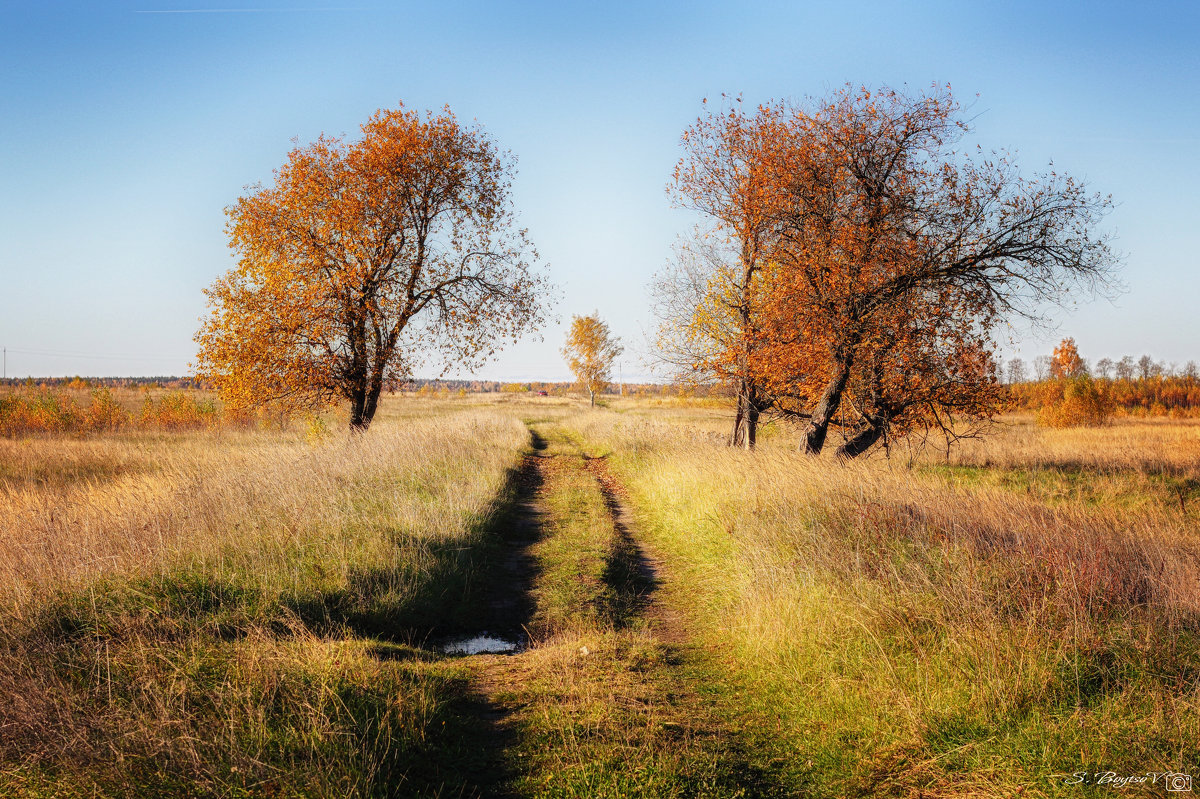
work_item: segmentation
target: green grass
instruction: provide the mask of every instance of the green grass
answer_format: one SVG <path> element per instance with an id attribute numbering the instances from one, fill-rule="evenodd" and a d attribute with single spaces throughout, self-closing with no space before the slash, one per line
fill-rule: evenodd
<path id="1" fill-rule="evenodd" d="M 1052 582 L 1029 584 L 1018 553 L 982 558 L 944 532 L 923 530 L 905 498 L 896 499 L 838 487 L 855 473 L 805 471 L 820 468 L 702 447 L 623 445 L 621 429 L 596 425 L 600 437 L 619 454 L 610 460 L 628 485 L 647 539 L 672 565 L 676 606 L 688 609 L 693 636 L 724 656 L 708 660 L 703 678 L 718 696 L 707 703 L 723 728 L 742 728 L 749 762 L 772 776 L 783 795 L 843 797 L 880 795 L 1111 796 L 1111 787 L 1066 785 L 1061 775 L 1109 770 L 1131 774 L 1175 769 L 1199 773 L 1200 628 L 1193 615 L 1164 615 L 1161 608 L 1122 604 L 1067 605 L 1062 582 L 1071 580 L 1070 565 L 1056 565 Z M 1050 481 L 1073 481 L 1077 492 L 1087 492 L 1086 475 L 1029 475 L 1051 506 Z M 985 484 L 1014 477 L 958 470 L 955 477 Z"/>
<path id="2" fill-rule="evenodd" d="M 1128 469 L 1099 469 L 1080 466 L 1046 466 L 1023 468 L 935 464 L 915 467 L 918 473 L 927 474 L 953 485 L 971 488 L 997 488 L 1034 497 L 1051 505 L 1078 503 L 1093 507 L 1119 507 L 1133 510 L 1150 507 L 1162 507 L 1200 514 L 1200 480 L 1193 476 Z"/>
<path id="3" fill-rule="evenodd" d="M 520 773 L 512 786 L 515 795 L 534 797 L 739 797 L 780 795 L 778 786 L 752 763 L 736 726 L 722 713 L 734 714 L 732 698 L 715 684 L 721 672 L 712 666 L 712 653 L 683 641 L 663 641 L 646 605 L 650 588 L 635 537 L 614 525 L 614 487 L 602 460 L 587 461 L 582 453 L 604 449 L 584 445 L 580 432 L 548 424 L 535 425 L 546 442 L 542 466 L 544 537 L 535 549 L 541 569 L 534 589 L 540 643 L 524 655 L 491 666 L 504 703 L 514 709 L 518 741 L 508 757 Z M 720 714 L 713 709 L 722 702 L 726 707 Z"/>

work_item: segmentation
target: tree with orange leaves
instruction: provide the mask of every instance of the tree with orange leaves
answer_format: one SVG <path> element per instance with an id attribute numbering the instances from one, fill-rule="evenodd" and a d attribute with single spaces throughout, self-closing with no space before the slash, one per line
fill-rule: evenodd
<path id="1" fill-rule="evenodd" d="M 894 352 L 918 352 L 947 337 L 971 346 L 955 348 L 960 357 L 972 361 L 989 352 L 989 367 L 964 369 L 965 361 L 954 366 L 959 378 L 972 373 L 979 392 L 994 383 L 990 362 L 990 330 L 1008 314 L 1036 315 L 1044 303 L 1064 298 L 1071 289 L 1103 287 L 1115 261 L 1104 237 L 1095 235 L 1095 226 L 1112 205 L 1069 177 L 1052 172 L 1024 179 L 1006 154 L 968 155 L 954 149 L 967 127 L 948 88 L 917 95 L 846 89 L 808 108 L 795 109 L 782 120 L 772 140 L 779 143 L 775 165 L 780 186 L 776 210 L 778 281 L 769 298 L 774 325 L 766 363 L 792 363 L 785 382 L 803 374 L 805 391 L 793 392 L 795 413 L 805 420 L 805 450 L 819 453 L 865 356 L 886 342 Z M 866 425 L 869 412 L 859 407 L 842 425 Z M 920 326 L 897 325 L 896 318 L 914 315 Z M 984 415 L 997 405 L 973 408 Z"/>
<path id="2" fill-rule="evenodd" d="M 956 418 L 986 419 L 1000 407 L 990 333 L 1006 315 L 1038 316 L 1045 303 L 1063 299 L 1072 289 L 1103 289 L 1115 261 L 1105 238 L 1094 229 L 1112 205 L 1069 177 L 1051 172 L 1026 180 L 1006 155 L 965 154 L 954 148 L 967 128 L 948 88 L 917 95 L 847 88 L 800 108 L 778 104 L 759 109 L 755 132 L 761 186 L 751 199 L 763 232 L 748 344 L 714 348 L 713 359 L 731 369 L 745 363 L 747 379 L 772 402 L 774 410 L 804 424 L 803 450 L 821 453 L 831 427 L 844 433 L 839 455 L 854 457 L 880 442 L 914 431 L 936 429 L 953 438 L 961 428 Z M 708 308 L 730 280 L 710 280 Z M 705 320 L 708 307 L 698 302 L 692 324 Z M 721 202 L 728 192 L 718 184 L 712 196 Z M 708 157 L 721 160 L 721 153 L 710 148 Z"/>
<path id="3" fill-rule="evenodd" d="M 1050 378 L 1054 380 L 1075 378 L 1088 374 L 1087 367 L 1080 355 L 1073 338 L 1066 338 L 1054 349 L 1050 364 Z"/>
<path id="4" fill-rule="evenodd" d="M 407 376 L 422 359 L 435 358 L 461 366 L 475 364 L 491 355 L 497 346 L 541 324 L 545 279 L 535 267 L 537 255 L 524 230 L 516 228 L 509 194 L 514 162 L 480 128 L 461 125 L 449 110 L 424 115 L 401 108 L 376 112 L 355 141 L 325 137 L 292 151 L 269 187 L 256 186 L 227 210 L 230 245 L 239 256 L 238 265 L 206 290 L 211 310 L 196 337 L 199 344 L 198 374 L 212 381 L 229 406 L 243 408 L 271 402 L 302 408 L 346 400 L 351 429 L 365 430 L 373 420 L 384 385 Z"/>
<path id="5" fill-rule="evenodd" d="M 656 312 L 660 320 L 659 351 L 675 368 L 677 380 L 715 380 L 732 385 L 735 398 L 735 416 L 729 444 L 753 449 L 761 417 L 774 403 L 755 378 L 758 295 L 761 289 L 766 258 L 773 244 L 770 193 L 773 189 L 764 131 L 774 109 L 760 108 L 748 115 L 739 98 L 725 110 L 700 117 L 680 138 L 685 152 L 675 169 L 670 189 L 675 205 L 700 212 L 707 222 L 692 238 L 679 246 L 675 263 L 655 283 Z"/>

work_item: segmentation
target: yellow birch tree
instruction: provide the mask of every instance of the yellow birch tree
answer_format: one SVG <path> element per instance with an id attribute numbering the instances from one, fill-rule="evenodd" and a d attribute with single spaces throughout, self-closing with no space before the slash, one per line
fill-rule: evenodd
<path id="1" fill-rule="evenodd" d="M 595 406 L 595 396 L 607 386 L 611 379 L 612 363 L 624 350 L 618 338 L 613 337 L 607 324 L 601 320 L 597 311 L 587 316 L 574 316 L 562 354 L 578 381 L 589 393 L 591 405 Z"/>

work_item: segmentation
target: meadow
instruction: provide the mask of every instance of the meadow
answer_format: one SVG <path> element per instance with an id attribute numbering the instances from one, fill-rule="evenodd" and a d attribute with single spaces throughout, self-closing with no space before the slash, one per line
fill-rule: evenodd
<path id="1" fill-rule="evenodd" d="M 753 454 L 723 446 L 728 411 L 714 400 L 608 398 L 594 411 L 581 399 L 510 395 L 390 396 L 368 434 L 349 436 L 333 416 L 288 425 L 153 425 L 11 433 L 0 446 L 0 796 L 786 796 L 1111 796 L 1113 777 L 1169 772 L 1200 775 L 1200 419 L 1119 418 L 1103 428 L 1037 428 L 1031 415 L 1006 416 L 985 439 L 843 464 L 797 454 L 793 429 L 771 424 Z M 518 646 L 516 653 L 447 654 L 443 642 L 505 627 Z M 1123 795 L 1164 795 L 1162 778 L 1121 788 Z"/>

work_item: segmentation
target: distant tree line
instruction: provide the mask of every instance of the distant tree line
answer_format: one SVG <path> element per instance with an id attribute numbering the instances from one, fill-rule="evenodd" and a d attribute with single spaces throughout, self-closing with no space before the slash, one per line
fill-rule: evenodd
<path id="1" fill-rule="evenodd" d="M 1082 364 L 1085 372 L 1096 379 L 1130 381 L 1154 378 L 1181 378 L 1195 380 L 1200 379 L 1200 365 L 1194 359 L 1184 363 L 1155 360 L 1151 355 L 1143 355 L 1136 359 L 1132 356 L 1127 355 L 1117 359 L 1105 357 L 1092 363 L 1085 359 Z M 1013 385 L 1028 382 L 1038 382 L 1051 378 L 1052 356 L 1040 355 L 1028 362 L 1020 358 L 1012 358 L 1000 364 L 999 372 L 1006 383 Z"/>
<path id="2" fill-rule="evenodd" d="M 86 377 L 76 376 L 25 378 L 8 378 L 0 381 L 0 385 L 12 388 L 31 388 L 83 390 L 101 388 L 157 388 L 177 390 L 190 389 L 202 389 L 207 387 L 204 381 L 197 378 L 172 376 Z"/>
<path id="3" fill-rule="evenodd" d="M 1067 338 L 1056 348 L 1052 356 L 1036 356 L 1031 365 L 1019 358 L 1012 358 L 1001 365 L 1000 372 L 1006 381 L 1012 403 L 1016 408 L 1044 411 L 1065 396 L 1072 396 L 1078 401 L 1087 397 L 1087 404 L 1096 410 L 1093 420 L 1102 420 L 1112 414 L 1190 416 L 1200 414 L 1200 367 L 1194 359 L 1183 363 L 1159 361 L 1148 355 L 1098 359 L 1094 364 L 1080 356 L 1073 339 Z"/>
<path id="4" fill-rule="evenodd" d="M 564 396 L 577 390 L 577 383 L 570 381 L 505 381 L 470 379 L 411 378 L 390 381 L 384 386 L 387 393 L 443 394 L 532 393 L 543 391 L 550 395 Z M 44 378 L 12 378 L 0 381 L 0 385 L 15 389 L 61 389 L 85 391 L 106 388 L 190 390 L 214 390 L 214 386 L 208 381 L 199 378 L 170 376 L 122 377 L 94 377 L 73 376 Z M 729 387 L 718 385 L 707 386 L 667 382 L 655 383 L 626 381 L 622 387 L 610 384 L 608 391 L 632 397 L 725 397 L 731 394 Z"/>

